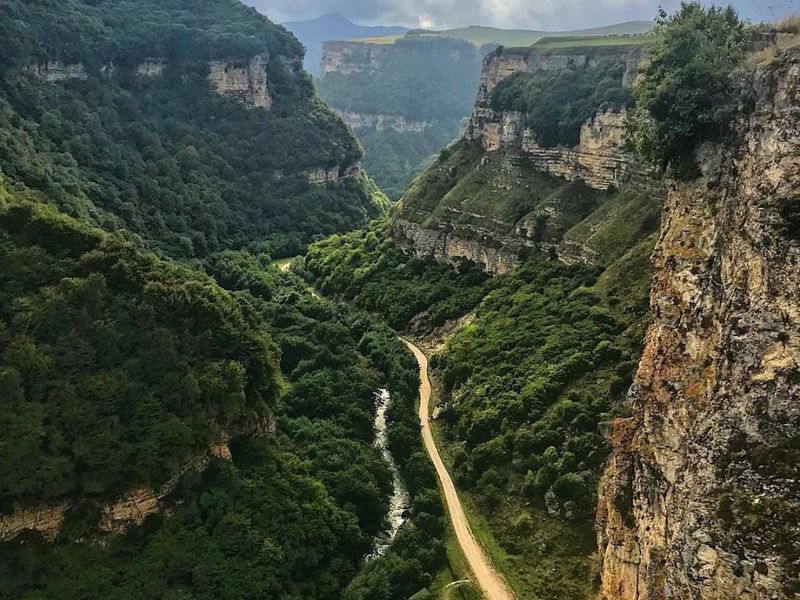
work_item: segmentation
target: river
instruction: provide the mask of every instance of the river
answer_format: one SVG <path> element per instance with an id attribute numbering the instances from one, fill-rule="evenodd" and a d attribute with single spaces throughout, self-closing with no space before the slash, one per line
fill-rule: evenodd
<path id="1" fill-rule="evenodd" d="M 410 508 L 410 497 L 400 475 L 398 467 L 389 449 L 386 412 L 391 401 L 390 391 L 381 388 L 375 395 L 377 409 L 374 422 L 375 436 L 375 446 L 380 449 L 385 461 L 390 467 L 393 478 L 393 491 L 391 496 L 387 521 L 388 527 L 382 534 L 377 537 L 373 551 L 369 555 L 368 559 L 380 557 L 387 551 L 400 528 L 407 520 L 406 515 Z"/>

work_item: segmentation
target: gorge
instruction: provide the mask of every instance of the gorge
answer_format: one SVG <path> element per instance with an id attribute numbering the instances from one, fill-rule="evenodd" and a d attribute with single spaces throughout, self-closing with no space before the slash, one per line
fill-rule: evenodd
<path id="1" fill-rule="evenodd" d="M 385 38 L 326 42 L 319 80 L 303 70 L 304 48 L 287 30 L 237 0 L 5 0 L 0 7 L 0 255 L 0 598 L 81 599 L 528 600 L 791 600 L 800 593 L 800 450 L 797 433 L 800 417 L 800 27 L 796 20 L 752 26 L 731 10 L 691 2 L 657 20 L 562 36 L 481 28 L 404 32 Z M 490 33 L 530 45 L 479 43 Z"/>

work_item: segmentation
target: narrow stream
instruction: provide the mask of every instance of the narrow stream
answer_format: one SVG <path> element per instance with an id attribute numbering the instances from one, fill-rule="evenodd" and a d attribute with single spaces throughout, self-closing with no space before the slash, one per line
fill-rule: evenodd
<path id="1" fill-rule="evenodd" d="M 387 516 L 388 528 L 376 538 L 375 546 L 368 559 L 382 556 L 390 546 L 400 528 L 406 522 L 406 514 L 410 507 L 410 497 L 401 478 L 399 470 L 389 449 L 386 412 L 391 399 L 389 391 L 381 388 L 375 395 L 377 409 L 374 422 L 375 436 L 375 446 L 379 448 L 385 460 L 390 467 L 393 477 L 393 490 L 390 500 L 389 511 Z"/>

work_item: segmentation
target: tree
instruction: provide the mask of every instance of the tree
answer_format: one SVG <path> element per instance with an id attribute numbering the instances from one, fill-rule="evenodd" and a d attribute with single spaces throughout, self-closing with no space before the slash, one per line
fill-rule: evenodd
<path id="1" fill-rule="evenodd" d="M 691 154 L 698 143 L 718 137 L 726 130 L 734 108 L 730 98 L 729 73 L 741 59 L 744 52 L 744 25 L 733 8 L 703 7 L 697 2 L 682 3 L 680 10 L 673 17 L 660 17 L 658 31 L 661 39 L 653 47 L 651 57 L 634 86 L 635 101 L 633 141 L 638 151 L 663 169 L 670 166 L 675 173 L 687 175 L 693 172 Z"/>

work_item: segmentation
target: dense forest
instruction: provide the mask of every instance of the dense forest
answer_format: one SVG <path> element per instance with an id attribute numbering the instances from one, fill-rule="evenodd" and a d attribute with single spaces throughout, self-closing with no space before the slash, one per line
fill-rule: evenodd
<path id="1" fill-rule="evenodd" d="M 221 249 L 251 247 L 278 255 L 297 254 L 312 238 L 353 228 L 380 212 L 380 201 L 361 176 L 326 185 L 310 184 L 309 173 L 317 168 L 347 168 L 361 157 L 361 148 L 340 120 L 316 98 L 311 78 L 301 69 L 302 48 L 288 33 L 233 0 L 199 3 L 137 3 L 108 0 L 100 3 L 71 0 L 66 3 L 4 3 L 0 31 L 11 42 L 0 58 L 0 167 L 8 178 L 43 192 L 63 210 L 107 229 L 123 228 L 144 238 L 151 247 L 171 256 L 202 257 Z M 257 55 L 268 55 L 267 84 L 272 100 L 271 110 L 251 110 L 209 92 L 208 58 L 238 63 Z M 41 82 L 27 67 L 47 60 L 86 65 L 86 78 L 74 78 L 56 85 Z M 146 77 L 136 74 L 135 66 L 144 59 L 166 61 L 161 76 Z M 55 11 L 62 19 L 48 18 Z"/>
<path id="2" fill-rule="evenodd" d="M 473 313 L 467 324 L 450 337 L 445 349 L 432 357 L 431 365 L 440 384 L 439 402 L 447 408 L 441 416 L 456 484 L 473 496 L 505 550 L 516 558 L 511 568 L 521 570 L 524 589 L 532 593 L 559 593 L 558 598 L 582 597 L 589 593 L 589 558 L 595 545 L 591 531 L 597 482 L 608 448 L 597 426 L 619 414 L 637 362 L 646 320 L 650 272 L 648 260 L 654 239 L 645 239 L 606 269 L 547 261 L 546 255 L 531 258 L 519 269 L 490 280 L 469 262 L 456 269 L 405 255 L 385 236 L 385 225 L 375 224 L 361 233 L 335 237 L 312 246 L 304 262 L 305 275 L 322 288 L 365 309 L 378 312 L 394 326 L 425 336 L 447 320 Z"/>
<path id="3" fill-rule="evenodd" d="M 315 95 L 311 79 L 301 68 L 302 47 L 286 31 L 234 0 L 147 2 L 70 0 L 66 2 L 8 2 L 0 6 L 0 30 L 8 41 L 0 55 L 0 384 L 6 400 L 0 412 L 0 519 L 39 505 L 67 506 L 64 522 L 53 541 L 30 530 L 0 544 L 0 596 L 18 598 L 326 598 L 403 600 L 431 582 L 444 559 L 442 509 L 432 469 L 423 455 L 414 406 L 418 367 L 392 331 L 365 313 L 316 299 L 298 277 L 272 267 L 272 257 L 299 252 L 313 239 L 358 226 L 385 209 L 385 198 L 364 175 L 322 185 L 309 182 L 310 170 L 351 167 L 361 156 L 359 145 L 341 121 Z M 414 504 L 406 523 L 387 554 L 364 563 L 384 525 L 393 478 L 374 442 L 375 390 L 391 388 L 389 438 Z M 221 60 L 240 68 L 256 56 L 266 57 L 271 109 L 250 109 L 210 91 L 208 60 Z M 108 505 L 134 489 L 165 490 L 159 510 L 117 536 L 97 529 Z M 144 60 L 164 62 L 162 75 L 140 76 L 135 68 Z M 50 81 L 36 72 L 43 65 L 78 75 Z M 206 455 L 230 437 L 231 460 Z"/>

